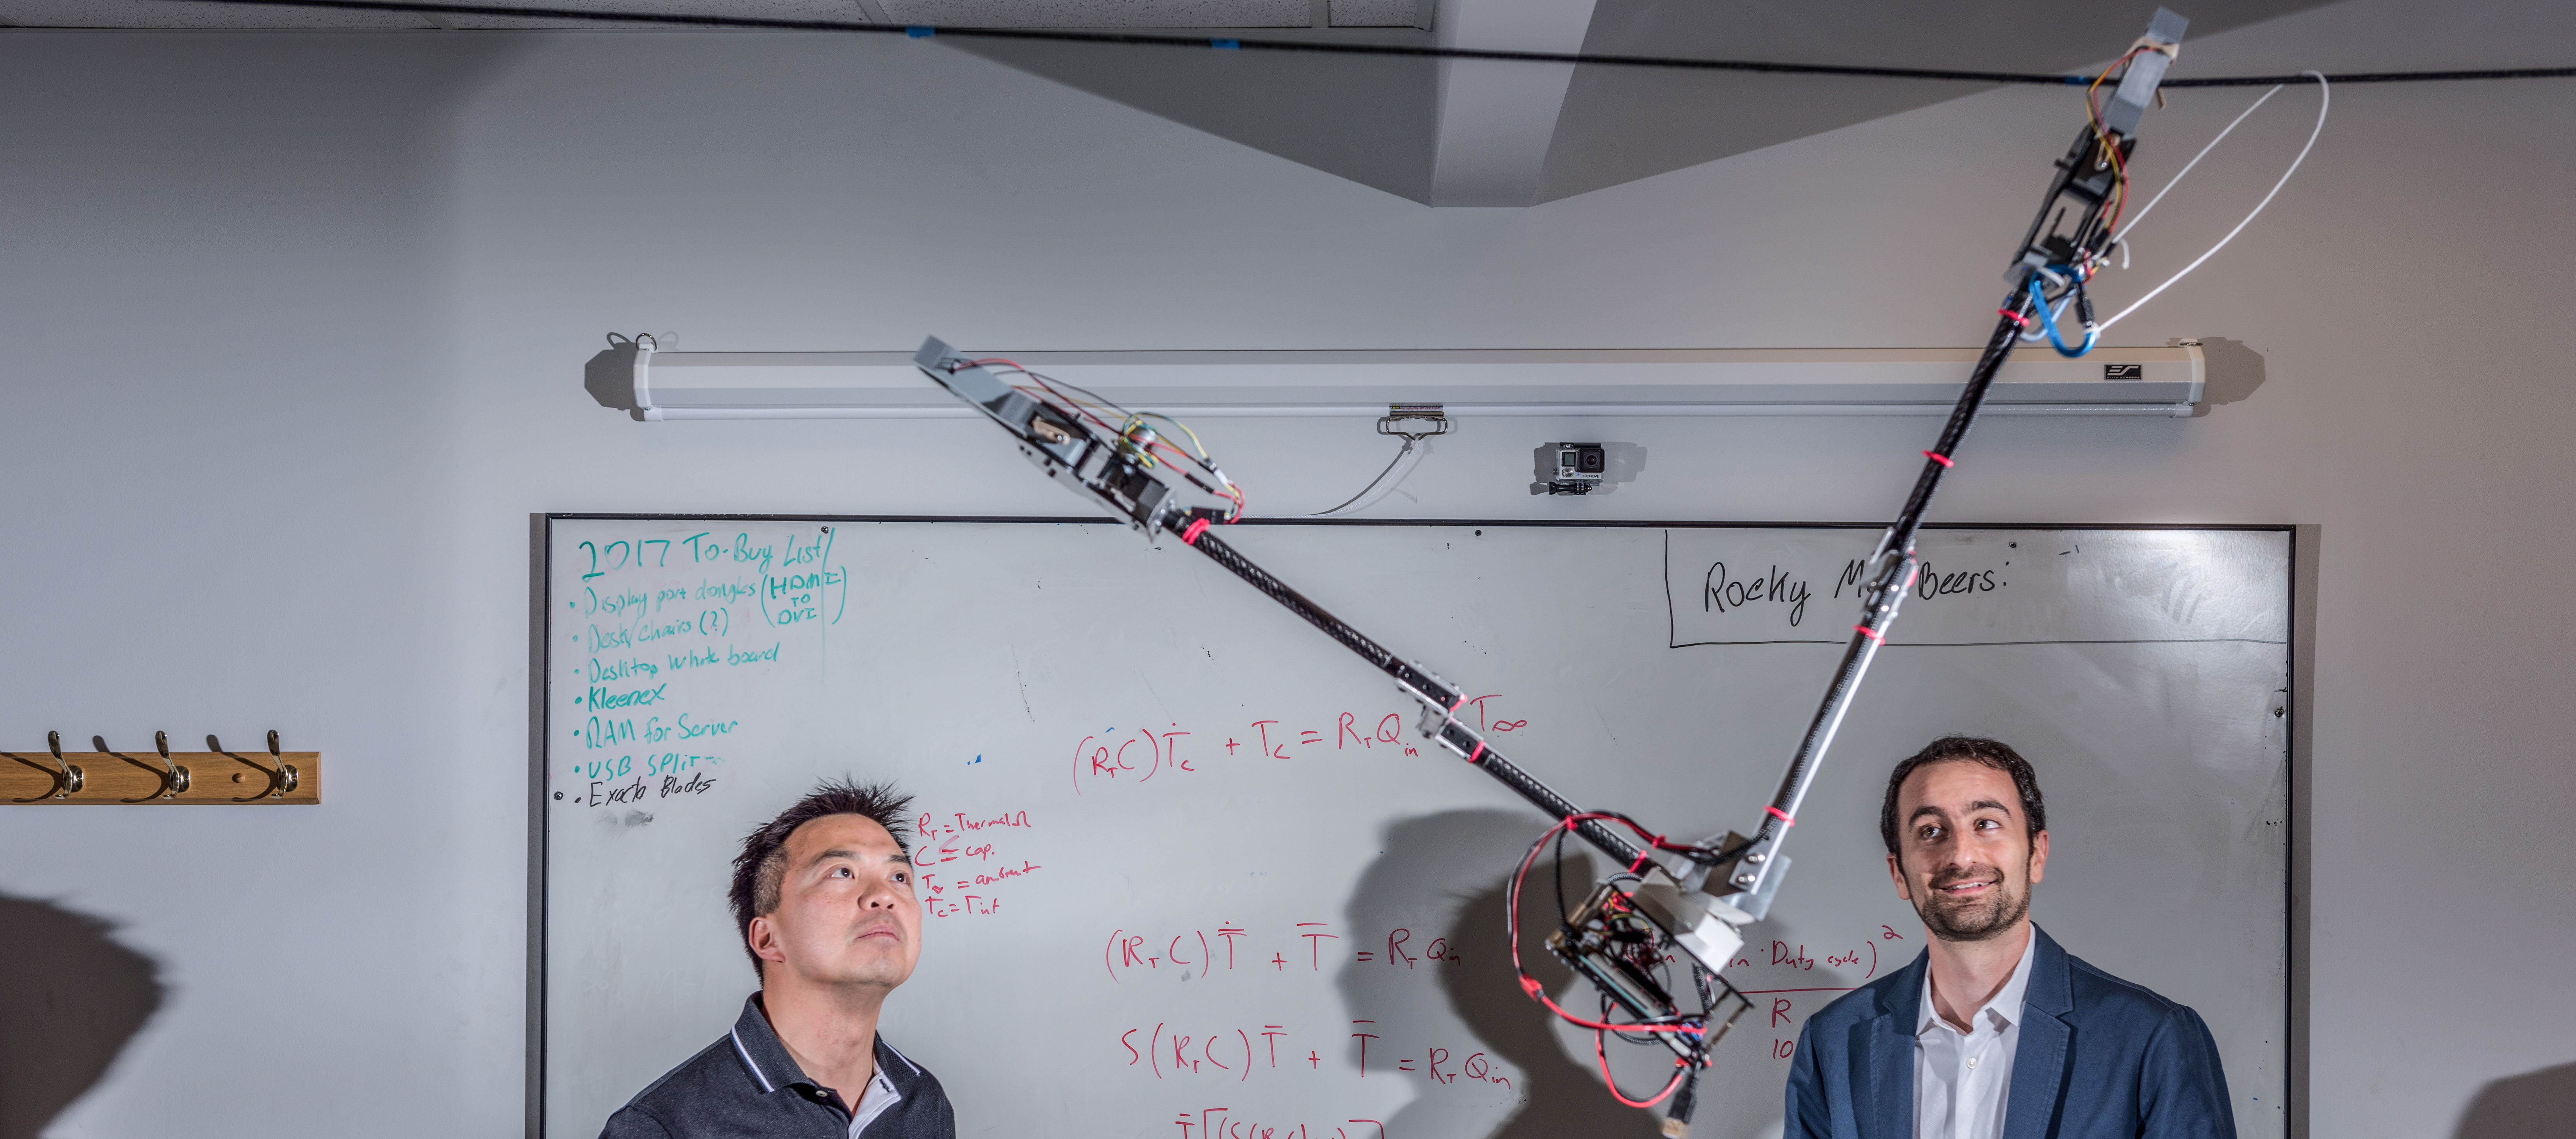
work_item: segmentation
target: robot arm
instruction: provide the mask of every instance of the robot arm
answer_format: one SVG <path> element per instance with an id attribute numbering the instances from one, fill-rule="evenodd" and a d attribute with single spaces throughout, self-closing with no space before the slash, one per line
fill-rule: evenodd
<path id="1" fill-rule="evenodd" d="M 1523 990 L 1556 1014 L 1597 1032 L 1652 1037 L 1674 1051 L 1677 1073 L 1662 1095 L 1629 1104 L 1646 1107 L 1672 1095 L 1665 1134 L 1685 1134 L 1696 1078 L 1711 1045 L 1751 1005 L 1722 975 L 1749 924 L 1766 916 L 1790 861 L 1780 849 L 1827 750 L 1916 573 L 1915 540 L 1926 511 L 2000 368 L 2018 343 L 2036 340 L 2034 325 L 2070 356 L 2090 349 L 2093 337 L 2085 283 L 2108 251 L 2126 196 L 2126 168 L 2139 118 L 2151 101 L 2185 28 L 2184 19 L 2160 8 L 2146 36 L 2087 92 L 2087 123 L 2068 152 L 2006 276 L 2009 287 L 1984 350 L 1907 499 L 1871 559 L 1862 613 L 1821 704 L 1751 838 L 1733 832 L 1696 844 L 1672 842 L 1618 813 L 1584 810 L 1509 759 L 1456 716 L 1467 693 L 1420 664 L 1399 657 L 1252 562 L 1212 530 L 1241 516 L 1244 495 L 1182 425 L 1151 412 L 1133 412 L 1004 360 L 968 358 L 933 337 L 914 358 L 924 374 L 999 424 L 1038 469 L 1155 542 L 1173 535 L 1369 662 L 1424 706 L 1422 734 L 1506 785 L 1555 821 L 1512 878 L 1512 959 L 1519 961 L 1518 889 L 1543 849 L 1566 833 L 1583 838 L 1623 868 L 1600 882 L 1547 939 L 1548 949 L 1600 991 L 1604 1012 L 1599 1020 L 1568 1012 L 1523 972 Z M 2066 346 L 2054 320 L 2072 302 L 2087 329 L 2081 349 Z M 1687 960 L 1694 992 L 1688 1005 L 1671 989 L 1662 962 Z M 2099 88 L 2118 77 L 2107 103 L 2098 101 Z M 1189 438 L 1185 447 L 1165 435 L 1170 428 Z M 1612 1004 L 1631 1019 L 1609 1021 Z"/>

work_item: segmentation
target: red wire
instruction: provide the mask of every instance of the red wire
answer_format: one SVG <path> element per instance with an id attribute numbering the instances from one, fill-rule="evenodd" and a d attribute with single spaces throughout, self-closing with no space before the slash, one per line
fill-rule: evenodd
<path id="1" fill-rule="evenodd" d="M 1165 438 L 1158 435 L 1151 446 L 1175 458 L 1213 473 L 1213 469 L 1205 460 L 1179 449 Z M 1239 487 L 1228 481 L 1228 495 L 1236 505 L 1232 515 L 1223 521 L 1229 524 L 1241 518 L 1244 507 L 1244 496 Z"/>
<path id="2" fill-rule="evenodd" d="M 1616 1100 L 1626 1106 L 1641 1109 L 1652 1108 L 1673 1094 L 1688 1072 L 1686 1065 L 1677 1059 L 1675 1073 L 1662 1090 L 1650 1099 L 1639 1101 L 1628 1098 L 1619 1088 L 1608 1067 L 1602 1032 L 1596 1032 L 1596 1055 L 1599 1059 L 1600 1069 L 1605 1085 Z"/>
<path id="3" fill-rule="evenodd" d="M 1507 918 L 1512 966 L 1524 991 L 1559 1017 L 1581 1027 L 1602 1031 L 1685 1033 L 1698 1034 L 1705 1030 L 1699 1025 L 1614 1024 L 1585 1019 L 1565 1010 L 1549 997 L 1540 983 L 1528 976 L 1521 962 L 1518 943 L 1518 902 L 1521 886 L 1538 853 L 1558 830 L 1571 828 L 1582 821 L 1601 819 L 1622 823 L 1650 842 L 1657 840 L 1634 821 L 1615 815 L 1587 812 L 1573 815 L 1559 821 L 1540 837 L 1514 875 L 1507 899 Z"/>
<path id="4" fill-rule="evenodd" d="M 1054 397 L 1054 401 L 1048 404 L 1060 410 L 1087 420 L 1114 434 L 1116 430 L 1105 421 L 1085 408 L 1064 397 L 1039 379 L 1040 390 L 1033 390 L 1023 385 L 1012 385 L 1014 389 L 1038 399 L 1042 402 L 1049 402 L 1048 397 Z M 1038 380 L 1037 375 L 1015 365 L 1011 365 L 1022 374 Z M 981 365 L 984 361 L 969 361 L 970 365 Z"/>
<path id="5" fill-rule="evenodd" d="M 1704 1027 L 1685 1025 L 1619 1025 L 1587 1020 L 1567 1012 L 1547 996 L 1542 986 L 1524 971 L 1519 957 L 1518 902 L 1521 886 L 1538 853 L 1559 830 L 1569 830 L 1582 821 L 1602 819 L 1620 823 L 1659 848 L 1669 846 L 1661 836 L 1650 835 L 1640 824 L 1620 816 L 1586 811 L 1558 821 L 1540 836 L 1514 875 L 1506 900 L 1512 965 L 1523 989 L 1560 1018 L 1595 1031 L 1596 1052 L 1605 1086 L 1617 1101 L 1632 1108 L 1647 1109 L 1658 1105 L 1674 1093 L 1688 1073 L 1687 1065 L 1677 1058 L 1675 1074 L 1657 1095 L 1642 1101 L 1629 1098 L 1618 1087 L 1608 1068 L 1604 1038 L 1607 1031 L 1636 1031 L 1704 1033 Z"/>
<path id="6" fill-rule="evenodd" d="M 1044 394 L 1021 385 L 1012 385 L 1016 390 L 1041 399 L 1051 396 L 1062 405 L 1059 409 L 1089 421 L 1114 435 L 1119 433 L 1117 429 L 1089 410 L 1058 392 L 1041 377 L 1016 361 L 995 357 L 967 361 L 968 366 L 1005 365 L 1037 382 Z M 1158 435 L 1152 446 L 1172 456 L 1213 472 L 1206 462 L 1177 448 Z M 1230 524 L 1242 518 L 1246 505 L 1245 496 L 1239 486 L 1228 481 L 1228 494 L 1234 504 L 1234 511 L 1223 522 Z"/>

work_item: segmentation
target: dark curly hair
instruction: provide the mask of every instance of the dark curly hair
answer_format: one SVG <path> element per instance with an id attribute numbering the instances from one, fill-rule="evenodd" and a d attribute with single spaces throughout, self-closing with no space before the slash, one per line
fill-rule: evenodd
<path id="1" fill-rule="evenodd" d="M 1953 761 L 1973 762 L 2006 773 L 2017 788 L 2029 836 L 2033 838 L 2046 828 L 2045 805 L 2031 765 L 2010 747 L 1998 741 L 1981 737 L 1949 736 L 1935 740 L 1920 751 L 1896 765 L 1887 783 L 1879 825 L 1889 855 L 1899 854 L 1898 796 L 1901 786 L 1916 769 L 1930 763 Z"/>
<path id="2" fill-rule="evenodd" d="M 847 778 L 825 781 L 744 839 L 741 851 L 734 861 L 729 896 L 741 943 L 758 972 L 764 965 L 748 944 L 748 930 L 753 918 L 774 912 L 779 905 L 786 864 L 785 844 L 800 826 L 824 817 L 847 814 L 865 817 L 886 828 L 905 857 L 909 858 L 909 834 L 905 816 L 913 797 L 899 793 L 892 783 L 860 784 Z"/>

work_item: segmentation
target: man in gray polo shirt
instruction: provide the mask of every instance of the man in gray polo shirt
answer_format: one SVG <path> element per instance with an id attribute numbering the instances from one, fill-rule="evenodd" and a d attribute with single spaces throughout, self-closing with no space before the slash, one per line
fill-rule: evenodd
<path id="1" fill-rule="evenodd" d="M 877 1036 L 876 1025 L 886 996 L 909 977 L 918 959 L 921 916 L 903 818 L 910 800 L 890 786 L 828 781 L 745 839 L 729 891 L 736 921 L 762 980 L 730 1032 L 650 1085 L 608 1120 L 601 1139 L 683 1139 L 748 1135 L 830 1139 L 955 1139 L 954 1115 L 939 1080 Z"/>

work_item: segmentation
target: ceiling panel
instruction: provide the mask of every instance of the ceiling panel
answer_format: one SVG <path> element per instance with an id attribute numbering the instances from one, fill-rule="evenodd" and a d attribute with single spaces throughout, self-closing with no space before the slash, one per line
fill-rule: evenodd
<path id="1" fill-rule="evenodd" d="M 1416 27 L 1429 29 L 1432 19 L 1432 4 L 1427 0 L 1328 0 L 1329 20 L 1331 27 Z"/>
<path id="2" fill-rule="evenodd" d="M 626 24 L 583 19 L 527 19 L 515 17 L 341 10 L 194 0 L 0 0 L 0 24 L 24 27 L 205 30 L 294 30 L 373 29 L 446 30 L 481 29 L 669 27 L 655 24 Z M 526 0 L 534 6 L 595 11 L 688 14 L 717 13 L 764 18 L 861 22 L 868 19 L 860 0 L 732 0 L 714 5 L 701 0 Z M 485 0 L 440 0 L 445 3 L 485 6 Z M 493 6 L 509 6 L 499 0 L 490 0 Z"/>
<path id="3" fill-rule="evenodd" d="M 887 22 L 972 27 L 1079 28 L 1239 28 L 1308 27 L 1315 21 L 1312 0 L 527 0 L 534 6 L 610 12 L 637 12 L 853 22 Z M 599 28 L 599 21 L 448 14 L 389 13 L 185 0 L 0 0 L 0 24 L 34 27 L 296 30 L 344 28 Z M 1415 22 L 1415 0 L 1337 0 L 1352 11 L 1351 24 L 1370 25 L 1401 7 L 1401 25 Z M 507 6 L 506 0 L 440 0 L 471 6 Z"/>
<path id="4" fill-rule="evenodd" d="M 2135 39 L 2156 7 L 2154 0 L 2115 4 L 2030 0 L 1719 0 L 1707 3 L 1673 3 L 1668 0 L 1597 0 L 1585 52 L 1982 71 L 2062 73 L 2104 63 Z M 1538 200 L 1554 200 L 1989 90 L 1972 83 L 1683 71 L 1586 65 L 1577 67 L 1558 118 Z M 2194 39 L 2332 1 L 2327 0 L 2164 0 L 2189 16 Z"/>
<path id="5" fill-rule="evenodd" d="M 1415 201 L 1431 202 L 1441 160 L 1442 69 L 1432 60 L 990 40 L 954 37 L 939 42 Z M 2143 26 L 2157 0 L 2113 4 L 2028 0 L 1448 0 L 1470 18 L 1485 4 L 1592 3 L 1582 49 L 1596 53 L 1978 70 L 2063 72 L 2097 64 L 2125 47 Z M 1556 200 L 1988 90 L 1980 84 L 1581 65 L 1549 106 L 1519 110 L 1546 141 L 1535 201 Z M 1428 45 L 1432 0 L 541 0 L 554 7 L 967 27 L 1240 30 L 1249 35 Z M 669 27 L 457 14 L 380 13 L 177 0 L 0 0 L 0 22 L 26 26 L 203 29 Z M 2166 0 L 2186 8 L 2193 39 L 2333 1 L 2328 0 Z"/>
<path id="6" fill-rule="evenodd" d="M 880 0 L 888 16 L 898 23 L 964 27 L 1085 28 L 1254 28 L 1309 27 L 1313 18 L 1309 0 Z"/>
<path id="7" fill-rule="evenodd" d="M 1202 51 L 959 38 L 945 41 L 950 47 L 1002 63 L 1197 129 L 1415 201 L 1428 201 L 1436 139 L 1437 63 L 1419 58 Z M 1421 33 L 1404 29 L 1354 35 L 1418 40 Z"/>

